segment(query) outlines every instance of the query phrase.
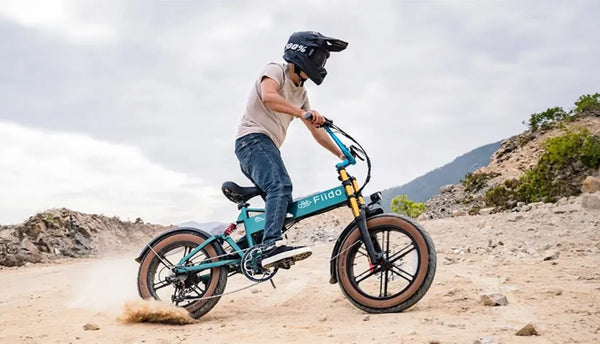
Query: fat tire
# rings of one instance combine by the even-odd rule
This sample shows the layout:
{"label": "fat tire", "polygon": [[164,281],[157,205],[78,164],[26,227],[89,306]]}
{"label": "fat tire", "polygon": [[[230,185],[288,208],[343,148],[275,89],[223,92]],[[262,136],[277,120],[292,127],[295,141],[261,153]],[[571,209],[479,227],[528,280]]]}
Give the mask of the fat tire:
{"label": "fat tire", "polygon": [[402,216],[386,214],[371,218],[367,222],[368,230],[372,232],[386,226],[402,229],[417,246],[419,257],[419,262],[414,285],[398,294],[390,300],[378,300],[374,297],[369,297],[359,290],[351,280],[352,278],[348,272],[349,267],[353,265],[356,254],[352,255],[348,253],[350,247],[355,245],[360,246],[356,241],[362,241],[358,227],[348,232],[341,242],[339,254],[335,263],[335,271],[340,288],[348,300],[356,307],[368,313],[384,313],[401,312],[409,308],[419,301],[426,294],[434,279],[437,261],[434,244],[426,230],[413,220]]}
{"label": "fat tire", "polygon": [[[154,252],[160,254],[172,248],[182,244],[189,244],[196,246],[204,242],[208,238],[200,233],[192,231],[187,231],[183,232],[177,232],[166,236],[153,244],[152,250],[148,250],[140,262],[138,273],[137,283],[139,295],[144,299],[160,299],[151,291],[156,270],[151,271],[159,265],[163,264]],[[207,298],[196,301],[189,304],[184,307],[189,313],[191,317],[198,319],[211,310],[218,302],[225,289],[228,275],[227,267],[221,267],[211,268],[209,281],[206,287],[206,291],[202,296]],[[216,243],[211,243],[202,250],[210,261],[217,261],[217,256],[222,255],[224,251],[221,246]],[[169,302],[171,300],[162,300]]]}

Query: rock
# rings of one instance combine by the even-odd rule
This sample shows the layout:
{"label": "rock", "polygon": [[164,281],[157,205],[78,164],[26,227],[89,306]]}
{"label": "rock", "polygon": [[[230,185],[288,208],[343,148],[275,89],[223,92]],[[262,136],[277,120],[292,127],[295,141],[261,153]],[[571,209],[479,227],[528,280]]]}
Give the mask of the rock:
{"label": "rock", "polygon": [[552,210],[554,214],[558,214],[571,213],[576,212],[580,210],[580,207],[576,205],[572,204],[566,204],[568,205],[564,205],[556,207]]}
{"label": "rock", "polygon": [[451,184],[445,185],[440,188],[440,193],[447,193],[453,191],[453,190],[455,186],[456,185]]}
{"label": "rock", "polygon": [[0,265],[7,266],[20,266],[28,262],[36,262],[47,261],[65,257],[86,257],[97,253],[103,249],[120,250],[123,241],[145,243],[156,234],[173,227],[147,224],[139,224],[99,215],[92,215],[75,212],[68,209],[63,208],[59,209],[51,209],[32,216],[21,224],[5,226],[0,226],[0,252]]}
{"label": "rock", "polygon": [[467,215],[467,212],[463,210],[460,210],[456,209],[458,210],[453,210],[452,213],[452,217],[458,217]]}
{"label": "rock", "polygon": [[530,323],[526,325],[515,334],[518,336],[531,336],[535,335],[535,336],[539,335],[539,334],[535,326],[531,323]]}
{"label": "rock", "polygon": [[548,261],[558,259],[560,254],[560,252],[558,251],[554,252],[554,253],[543,258],[544,261]]}
{"label": "rock", "polygon": [[370,320],[370,316],[367,315],[364,319],[363,317],[363,321],[369,321]]}
{"label": "rock", "polygon": [[582,184],[582,185],[581,189],[582,193],[594,193],[600,191],[600,178],[598,177],[593,176],[589,176],[587,177],[586,177]]}
{"label": "rock", "polygon": [[319,316],[318,320],[321,322],[325,322],[327,320],[327,316],[323,315]]}
{"label": "rock", "polygon": [[544,203],[542,202],[533,202],[535,203],[530,203],[529,205],[533,210],[542,208],[544,205]]}
{"label": "rock", "polygon": [[589,194],[584,194],[582,197],[582,208],[587,209],[600,210],[600,192],[595,192],[597,193]]}
{"label": "rock", "polygon": [[40,253],[39,249],[29,240],[30,239],[26,237],[21,241],[20,246],[21,248],[25,250],[34,255],[39,255]]}
{"label": "rock", "polygon": [[484,208],[479,210],[479,214],[482,215],[488,215],[492,214],[492,213],[495,209],[495,207],[490,207],[488,208]]}
{"label": "rock", "polygon": [[98,330],[100,329],[99,326],[94,323],[85,323],[87,324],[83,325],[83,329],[87,331],[90,330]]}
{"label": "rock", "polygon": [[486,295],[481,295],[481,302],[486,306],[504,306],[508,304],[507,298],[504,295],[500,294],[488,294]]}

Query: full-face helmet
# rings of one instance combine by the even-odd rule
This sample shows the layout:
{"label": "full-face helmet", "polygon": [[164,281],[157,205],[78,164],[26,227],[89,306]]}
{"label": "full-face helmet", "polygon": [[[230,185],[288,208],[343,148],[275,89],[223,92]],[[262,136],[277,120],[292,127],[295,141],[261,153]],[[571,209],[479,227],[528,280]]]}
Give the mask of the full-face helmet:
{"label": "full-face helmet", "polygon": [[284,60],[295,65],[295,73],[299,75],[302,70],[315,84],[320,85],[327,74],[325,67],[326,62],[330,55],[330,52],[338,52],[343,50],[347,47],[348,43],[338,39],[324,36],[318,32],[310,31],[294,32],[290,37],[284,49]]}

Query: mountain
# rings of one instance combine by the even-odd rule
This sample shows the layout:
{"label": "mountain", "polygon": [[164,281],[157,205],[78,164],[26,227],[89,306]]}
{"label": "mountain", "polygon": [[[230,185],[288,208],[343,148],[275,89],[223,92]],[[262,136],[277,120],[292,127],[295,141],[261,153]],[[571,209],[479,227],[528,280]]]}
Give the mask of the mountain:
{"label": "mountain", "polygon": [[488,165],[478,169],[465,179],[465,183],[458,183],[442,188],[441,192],[426,201],[426,212],[420,216],[424,219],[430,219],[511,211],[516,212],[528,209],[535,203],[544,202],[554,203],[564,198],[577,196],[583,192],[585,183],[600,184],[600,111],[582,111],[565,120],[554,121],[543,128],[531,129],[502,141],[500,148],[493,154]]}
{"label": "mountain", "polygon": [[493,153],[500,148],[501,141],[482,146],[454,159],[453,161],[422,176],[417,178],[410,182],[401,186],[393,187],[382,191],[382,204],[386,210],[390,210],[391,199],[402,194],[406,194],[409,199],[416,202],[424,202],[439,192],[440,188],[445,185],[458,183],[464,178],[466,174],[474,171],[483,166],[487,166]]}

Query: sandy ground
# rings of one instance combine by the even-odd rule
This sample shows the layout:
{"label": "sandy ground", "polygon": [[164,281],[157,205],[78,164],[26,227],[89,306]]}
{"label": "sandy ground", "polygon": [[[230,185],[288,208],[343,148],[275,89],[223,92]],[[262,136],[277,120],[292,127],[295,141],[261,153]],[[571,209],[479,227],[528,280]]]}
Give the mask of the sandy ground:
{"label": "sandy ground", "polygon": [[[183,326],[152,324],[124,324],[118,320],[126,301],[137,299],[136,281],[137,265],[133,259],[137,252],[117,257],[68,261],[57,264],[0,269],[0,343],[239,343],[478,343],[600,343],[600,211],[560,214],[531,212],[524,215],[511,214],[469,217],[424,222],[438,248],[438,266],[435,281],[427,295],[415,307],[398,314],[367,314],[354,307],[344,298],[338,286],[328,284],[328,262],[332,243],[316,243],[311,259],[299,263],[289,271],[281,270],[275,278],[277,290],[265,283],[223,297],[217,306],[197,323]],[[507,297],[509,305],[496,307],[484,306],[479,298],[486,293],[501,293]],[[522,337],[514,335],[519,329],[530,322],[537,326],[540,336]],[[227,292],[250,284],[242,275],[229,278]],[[82,326],[94,322],[100,330],[85,331]]]}

